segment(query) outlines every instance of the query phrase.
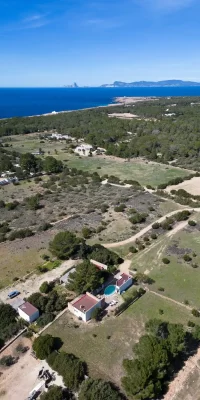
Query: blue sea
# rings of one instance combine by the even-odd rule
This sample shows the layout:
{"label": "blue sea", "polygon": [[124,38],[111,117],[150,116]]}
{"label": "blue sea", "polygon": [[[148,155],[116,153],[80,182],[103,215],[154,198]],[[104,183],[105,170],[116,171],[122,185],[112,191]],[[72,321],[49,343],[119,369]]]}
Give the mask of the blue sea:
{"label": "blue sea", "polygon": [[198,87],[186,87],[142,88],[79,88],[75,89],[61,88],[0,88],[0,118],[7,118],[17,116],[29,116],[50,113],[53,111],[60,111],[75,110],[92,107],[103,106],[113,103],[115,97],[130,96],[142,97],[151,96],[157,96],[161,97],[170,96],[200,96],[200,86]]}

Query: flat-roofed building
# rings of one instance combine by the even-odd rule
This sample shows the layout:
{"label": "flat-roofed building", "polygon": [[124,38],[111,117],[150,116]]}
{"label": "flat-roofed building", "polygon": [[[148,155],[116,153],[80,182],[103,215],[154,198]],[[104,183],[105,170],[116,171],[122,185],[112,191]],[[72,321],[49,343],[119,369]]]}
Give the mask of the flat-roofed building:
{"label": "flat-roofed building", "polygon": [[25,302],[25,303],[18,307],[18,312],[21,318],[22,318],[28,322],[31,323],[38,319],[39,317],[39,310],[31,304],[29,302]]}
{"label": "flat-roofed building", "polygon": [[104,298],[100,299],[97,298],[93,295],[87,292],[86,294],[83,294],[68,304],[68,309],[76,316],[86,322],[91,319],[93,311],[97,308],[104,308],[105,302]]}
{"label": "flat-roofed building", "polygon": [[133,284],[133,279],[130,275],[123,273],[121,274],[116,276],[116,288],[117,290],[120,294],[127,289]]}

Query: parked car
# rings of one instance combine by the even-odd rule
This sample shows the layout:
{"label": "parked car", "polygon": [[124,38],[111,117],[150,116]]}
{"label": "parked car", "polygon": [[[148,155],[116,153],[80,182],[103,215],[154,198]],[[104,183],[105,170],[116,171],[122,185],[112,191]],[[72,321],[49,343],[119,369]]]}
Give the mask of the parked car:
{"label": "parked car", "polygon": [[11,299],[19,295],[20,293],[20,292],[16,290],[11,292],[8,294],[8,297]]}

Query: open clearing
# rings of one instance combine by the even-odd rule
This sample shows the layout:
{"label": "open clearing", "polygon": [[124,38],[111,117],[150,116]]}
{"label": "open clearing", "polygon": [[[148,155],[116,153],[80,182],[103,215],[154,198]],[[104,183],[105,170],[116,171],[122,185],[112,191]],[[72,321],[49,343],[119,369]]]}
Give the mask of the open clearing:
{"label": "open clearing", "polygon": [[[158,288],[163,288],[162,294],[175,300],[183,303],[187,300],[190,306],[199,309],[200,299],[199,283],[200,279],[200,259],[199,244],[200,240],[199,225],[193,228],[189,227],[186,223],[183,230],[175,229],[174,235],[169,232],[161,236],[149,247],[132,257],[132,269],[136,268],[138,272],[147,273],[149,277],[155,281],[153,284],[149,285],[149,289],[161,293]],[[190,262],[184,261],[183,257],[185,254],[189,254],[191,258]],[[165,257],[169,259],[170,263],[166,265],[162,261]],[[183,223],[182,222],[177,225],[183,227]],[[197,267],[193,268],[194,263]]]}
{"label": "open clearing", "polygon": [[173,190],[176,190],[183,189],[189,193],[193,195],[200,195],[200,177],[195,177],[190,180],[187,180],[177,185],[172,186],[168,186],[166,189],[167,192],[170,193],[172,189]]}
{"label": "open clearing", "polygon": [[166,182],[175,177],[186,177],[191,171],[154,162],[150,162],[140,159],[133,159],[128,162],[124,159],[108,156],[86,157],[79,157],[69,152],[69,145],[64,141],[57,141],[41,143],[38,133],[35,134],[11,136],[5,139],[8,143],[12,142],[12,149],[22,153],[36,151],[40,148],[45,151],[45,155],[52,155],[56,158],[62,160],[65,164],[66,160],[68,166],[87,171],[93,172],[97,171],[101,175],[114,175],[123,180],[128,179],[139,181],[143,185],[149,184],[155,186]]}
{"label": "open clearing", "polygon": [[[97,324],[92,322],[88,324],[82,323],[76,319],[68,312],[63,315],[44,332],[49,333],[55,336],[60,336],[64,343],[63,350],[73,353],[87,362],[89,369],[89,375],[98,378],[100,377],[114,382],[115,384],[120,385],[120,381],[123,374],[123,368],[122,363],[124,358],[132,358],[132,347],[144,331],[144,325],[146,321],[152,318],[159,318],[166,321],[187,324],[188,320],[192,319],[188,310],[162,298],[158,299],[153,293],[147,293],[131,306],[122,314],[118,317],[105,317],[103,321]],[[159,309],[163,309],[163,315],[160,315]]]}
{"label": "open clearing", "polygon": [[67,155],[67,159],[69,160],[67,164],[71,167],[77,167],[75,168],[93,172],[97,171],[101,176],[106,174],[110,175],[114,175],[118,177],[123,180],[130,179],[138,181],[142,185],[150,185],[157,186],[162,183],[164,183],[175,177],[184,177],[189,175],[189,171],[160,164],[134,159],[129,162],[127,162],[121,158],[121,162],[108,156],[90,157],[84,157],[80,158],[74,155]]}

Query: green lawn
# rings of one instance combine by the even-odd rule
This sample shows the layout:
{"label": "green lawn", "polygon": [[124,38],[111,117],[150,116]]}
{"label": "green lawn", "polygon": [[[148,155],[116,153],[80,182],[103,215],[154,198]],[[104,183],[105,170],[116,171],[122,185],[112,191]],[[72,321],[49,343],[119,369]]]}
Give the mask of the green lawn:
{"label": "green lawn", "polygon": [[[122,365],[123,359],[132,357],[132,348],[134,344],[144,332],[144,323],[151,318],[159,318],[166,321],[187,324],[188,320],[191,319],[190,312],[184,308],[176,305],[167,300],[160,299],[155,295],[147,292],[144,296],[131,306],[122,314],[118,317],[105,317],[102,323],[96,324],[92,323],[86,324],[77,320],[72,318],[70,313],[66,313],[44,332],[49,333],[55,336],[59,336],[63,341],[63,351],[71,352],[87,362],[89,369],[89,374],[93,377],[100,377],[112,381],[117,384],[120,384],[121,377],[123,376],[123,369]],[[160,315],[159,309],[163,309],[163,315]]]}

